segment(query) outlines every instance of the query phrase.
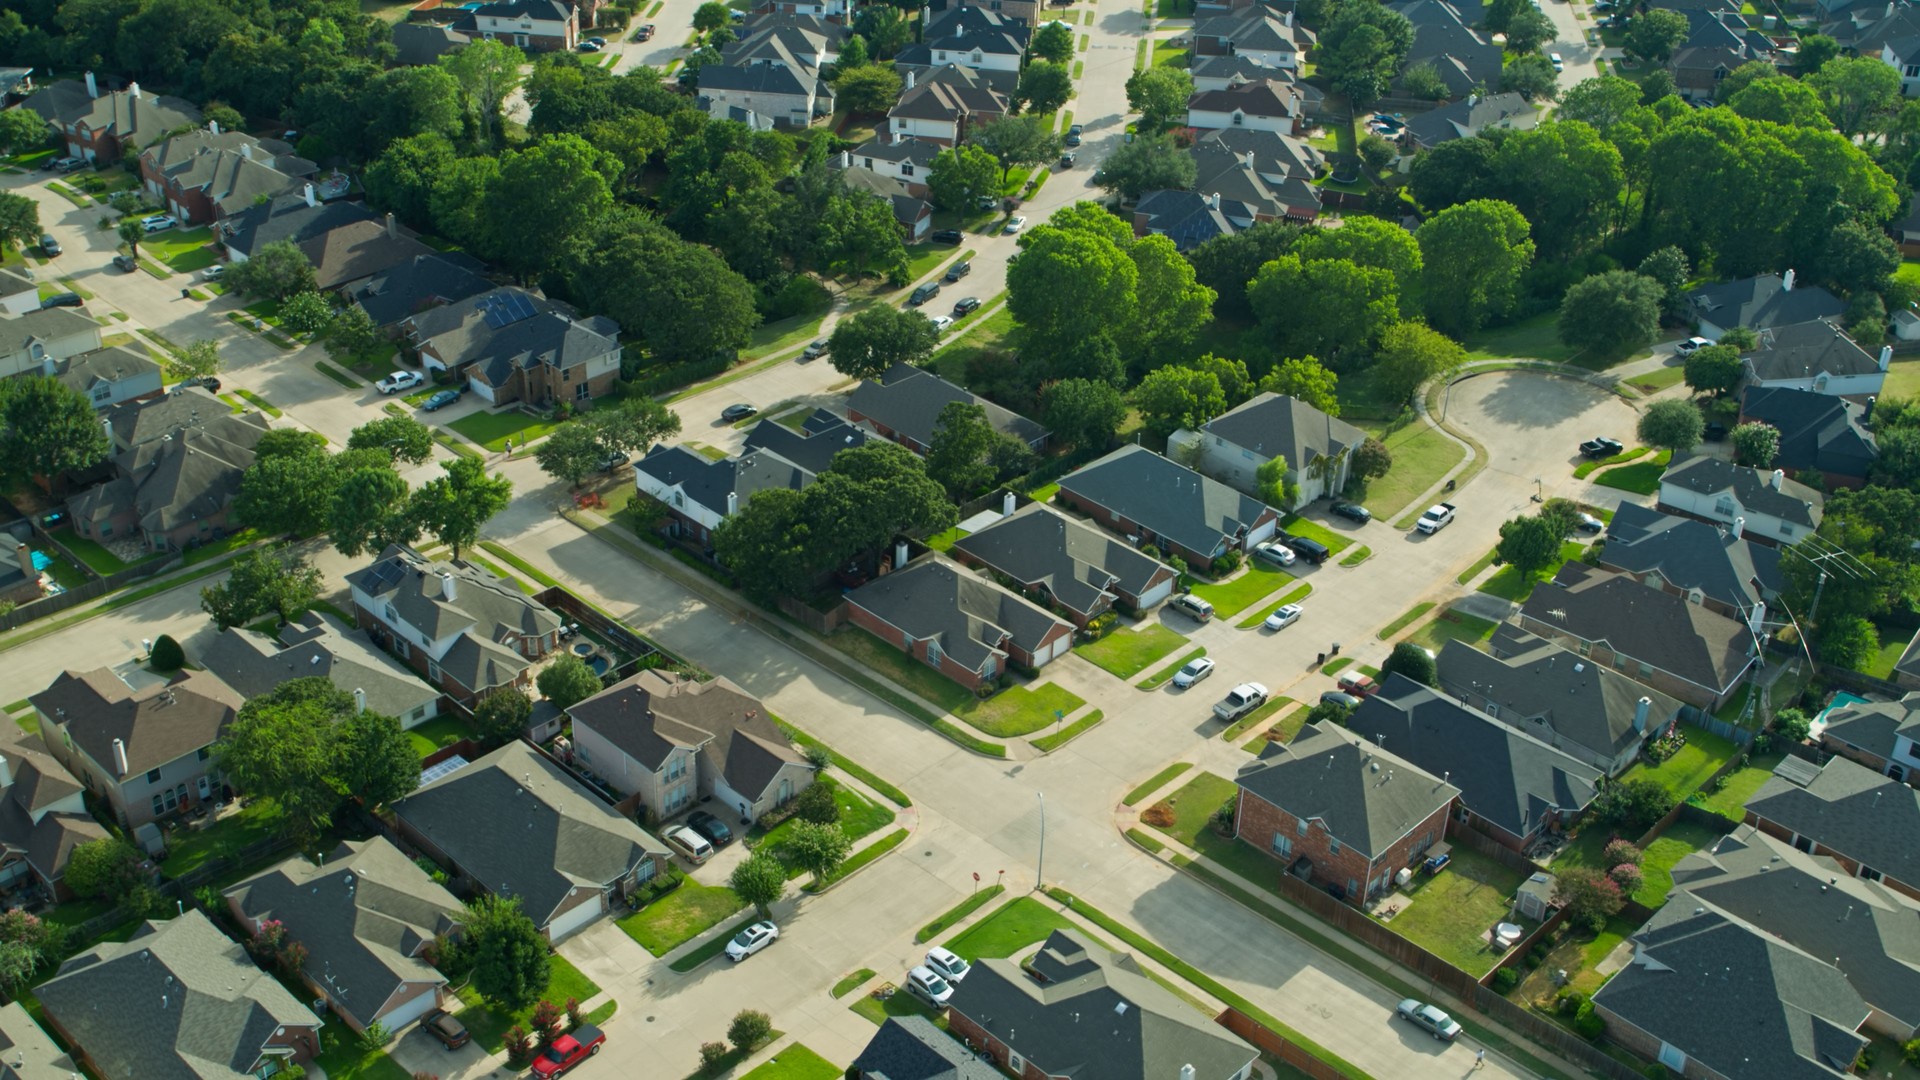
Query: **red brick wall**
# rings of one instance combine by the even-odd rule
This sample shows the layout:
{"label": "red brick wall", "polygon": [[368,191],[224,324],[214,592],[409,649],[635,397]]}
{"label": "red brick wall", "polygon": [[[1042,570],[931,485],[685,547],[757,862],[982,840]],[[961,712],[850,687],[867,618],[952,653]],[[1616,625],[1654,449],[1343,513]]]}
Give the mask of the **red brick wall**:
{"label": "red brick wall", "polygon": [[[956,1009],[950,1009],[948,1016],[950,1033],[978,1048],[984,1048],[1001,1068],[1012,1071],[1008,1063],[1010,1050],[1018,1051],[993,1036]],[[1053,1076],[1045,1072],[1022,1055],[1026,1067],[1017,1074],[1024,1080],[1056,1080]]]}
{"label": "red brick wall", "polygon": [[[903,643],[903,632],[887,623],[859,605],[851,602],[847,606],[848,620],[892,647],[905,652],[921,663],[926,663],[926,643],[918,640],[910,644]],[[948,655],[943,654],[937,669],[945,676],[973,690],[978,690],[984,683],[980,673],[962,667]],[[1029,657],[1020,662],[1031,663]]]}
{"label": "red brick wall", "polygon": [[[1658,1061],[1662,1040],[1623,1020],[1600,1002],[1594,1002],[1595,1011],[1606,1023],[1606,1039],[1652,1061]],[[1689,1056],[1686,1068],[1682,1074],[1690,1080],[1730,1080],[1722,1074],[1703,1065]]]}
{"label": "red brick wall", "polygon": [[[1760,831],[1789,844],[1793,843],[1794,833],[1787,828],[1748,811],[1745,817],[1745,822],[1756,826]],[[1830,857],[1851,876],[1858,876],[1860,861],[1815,842],[1812,846],[1812,854]],[[1881,883],[1892,889],[1920,901],[1920,887],[1891,877],[1883,877]]]}
{"label": "red brick wall", "polygon": [[[1306,836],[1299,835],[1298,820],[1293,814],[1241,789],[1235,826],[1239,838],[1274,858],[1282,870],[1303,855],[1311,860],[1315,884],[1336,884],[1348,890],[1348,900],[1362,901],[1373,876],[1383,870],[1393,871],[1415,865],[1420,851],[1445,837],[1447,817],[1451,804],[1438,808],[1425,820],[1371,861],[1364,854],[1343,841],[1337,854],[1331,849],[1335,838],[1317,821],[1309,821]],[[1273,849],[1274,836],[1283,834],[1291,843],[1290,853],[1282,857]],[[1355,895],[1349,882],[1358,883],[1360,894]]]}

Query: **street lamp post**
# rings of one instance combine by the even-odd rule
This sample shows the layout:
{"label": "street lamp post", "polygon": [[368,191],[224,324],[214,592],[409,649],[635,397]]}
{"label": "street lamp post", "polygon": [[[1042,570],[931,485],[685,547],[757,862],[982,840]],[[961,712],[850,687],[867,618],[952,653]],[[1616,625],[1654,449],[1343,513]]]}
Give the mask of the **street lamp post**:
{"label": "street lamp post", "polygon": [[1040,814],[1039,847],[1036,868],[1036,888],[1042,887],[1044,880],[1045,815],[1044,800],[1043,793],[1036,791],[1036,797],[1039,802]]}

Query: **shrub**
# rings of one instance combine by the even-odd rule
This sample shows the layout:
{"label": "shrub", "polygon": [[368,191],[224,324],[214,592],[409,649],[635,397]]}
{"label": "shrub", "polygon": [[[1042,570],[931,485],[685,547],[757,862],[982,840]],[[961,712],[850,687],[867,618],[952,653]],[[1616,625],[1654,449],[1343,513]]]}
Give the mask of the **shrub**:
{"label": "shrub", "polygon": [[1905,1063],[1911,1067],[1920,1068],[1920,1037],[1905,1042],[1902,1046],[1902,1053]]}
{"label": "shrub", "polygon": [[1590,1000],[1582,1003],[1574,1017],[1573,1026],[1577,1033],[1591,1041],[1599,1038],[1605,1031],[1605,1021],[1596,1013]]}
{"label": "shrub", "polygon": [[1673,808],[1675,797],[1656,781],[1644,777],[1611,784],[1596,797],[1592,805],[1592,811],[1598,820],[1633,836],[1643,833]]}
{"label": "shrub", "polygon": [[1520,981],[1519,973],[1515,969],[1508,967],[1503,967],[1495,972],[1492,981],[1492,987],[1497,993],[1505,994],[1511,991]]}
{"label": "shrub", "polygon": [[509,1063],[516,1069],[526,1064],[531,1054],[531,1043],[527,1031],[516,1023],[503,1034],[503,1043],[508,1054]]}
{"label": "shrub", "polygon": [[171,636],[163,634],[154,641],[149,657],[150,664],[157,672],[174,672],[184,667],[186,661],[182,647]]}
{"label": "shrub", "polygon": [[1617,866],[1624,864],[1640,866],[1643,855],[1641,850],[1625,839],[1616,838],[1605,845],[1603,860],[1606,865]]}
{"label": "shrub", "polygon": [[819,824],[834,824],[840,819],[840,809],[834,797],[833,784],[829,781],[817,781],[803,790],[795,797],[793,814],[801,820]]}
{"label": "shrub", "polygon": [[1153,805],[1141,813],[1140,818],[1144,823],[1157,828],[1169,828],[1175,824],[1175,815],[1171,806],[1164,801]]}
{"label": "shrub", "polygon": [[716,1042],[706,1042],[701,1045],[699,1051],[702,1070],[709,1073],[717,1072],[727,1059],[728,1055],[728,1048],[724,1043]]}
{"label": "shrub", "polygon": [[1561,990],[1556,998],[1556,1010],[1560,1015],[1570,1017],[1575,1016],[1582,1007],[1587,1004],[1588,996],[1583,992],[1569,988]]}
{"label": "shrub", "polygon": [[1609,878],[1617,884],[1622,892],[1630,894],[1639,888],[1643,881],[1643,872],[1639,866],[1629,863],[1622,863],[1612,867],[1608,874]]}
{"label": "shrub", "polygon": [[1549,951],[1546,945],[1544,943],[1535,945],[1524,960],[1529,969],[1536,969],[1547,960]]}
{"label": "shrub", "polygon": [[358,1039],[362,1049],[371,1052],[377,1051],[385,1047],[393,1039],[393,1034],[382,1022],[376,1021],[367,1026]]}
{"label": "shrub", "polygon": [[1569,921],[1577,925],[1584,925],[1596,933],[1603,929],[1608,918],[1621,910],[1625,899],[1622,889],[1613,879],[1594,870],[1581,867],[1570,867],[1559,873],[1553,902],[1567,909]]}
{"label": "shrub", "polygon": [[538,1002],[529,1018],[540,1046],[544,1048],[552,1043],[559,1033],[562,1014],[561,1009],[548,1000],[543,999]]}
{"label": "shrub", "polygon": [[727,1033],[728,1040],[734,1048],[744,1053],[750,1052],[767,1041],[771,1036],[773,1030],[769,1014],[755,1010],[745,1009],[736,1014],[730,1024]]}
{"label": "shrub", "polygon": [[1772,725],[1788,741],[1796,743],[1805,741],[1809,734],[1811,721],[1802,710],[1795,708],[1785,708],[1778,713]]}
{"label": "shrub", "polygon": [[576,1029],[582,1024],[581,1003],[577,997],[569,997],[566,1002],[565,1009],[567,1016],[569,1030]]}

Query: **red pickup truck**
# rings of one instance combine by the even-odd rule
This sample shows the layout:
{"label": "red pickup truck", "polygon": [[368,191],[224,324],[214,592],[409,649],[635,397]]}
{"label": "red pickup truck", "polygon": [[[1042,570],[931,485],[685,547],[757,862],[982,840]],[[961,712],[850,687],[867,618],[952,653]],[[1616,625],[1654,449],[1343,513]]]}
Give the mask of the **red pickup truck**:
{"label": "red pickup truck", "polygon": [[533,1061],[530,1075],[540,1078],[557,1077],[569,1071],[589,1057],[599,1052],[606,1039],[604,1032],[592,1025],[583,1025],[570,1034],[561,1035]]}

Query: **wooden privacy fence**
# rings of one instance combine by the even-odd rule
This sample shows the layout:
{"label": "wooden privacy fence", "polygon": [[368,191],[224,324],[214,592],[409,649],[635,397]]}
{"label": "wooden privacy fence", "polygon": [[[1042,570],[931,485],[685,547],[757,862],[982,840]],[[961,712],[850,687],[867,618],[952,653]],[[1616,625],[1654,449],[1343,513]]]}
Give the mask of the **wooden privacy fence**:
{"label": "wooden privacy fence", "polygon": [[1348,1075],[1322,1061],[1310,1052],[1233,1008],[1229,1007],[1216,1018],[1216,1022],[1257,1048],[1272,1054],[1290,1066],[1314,1080],[1350,1080]]}

